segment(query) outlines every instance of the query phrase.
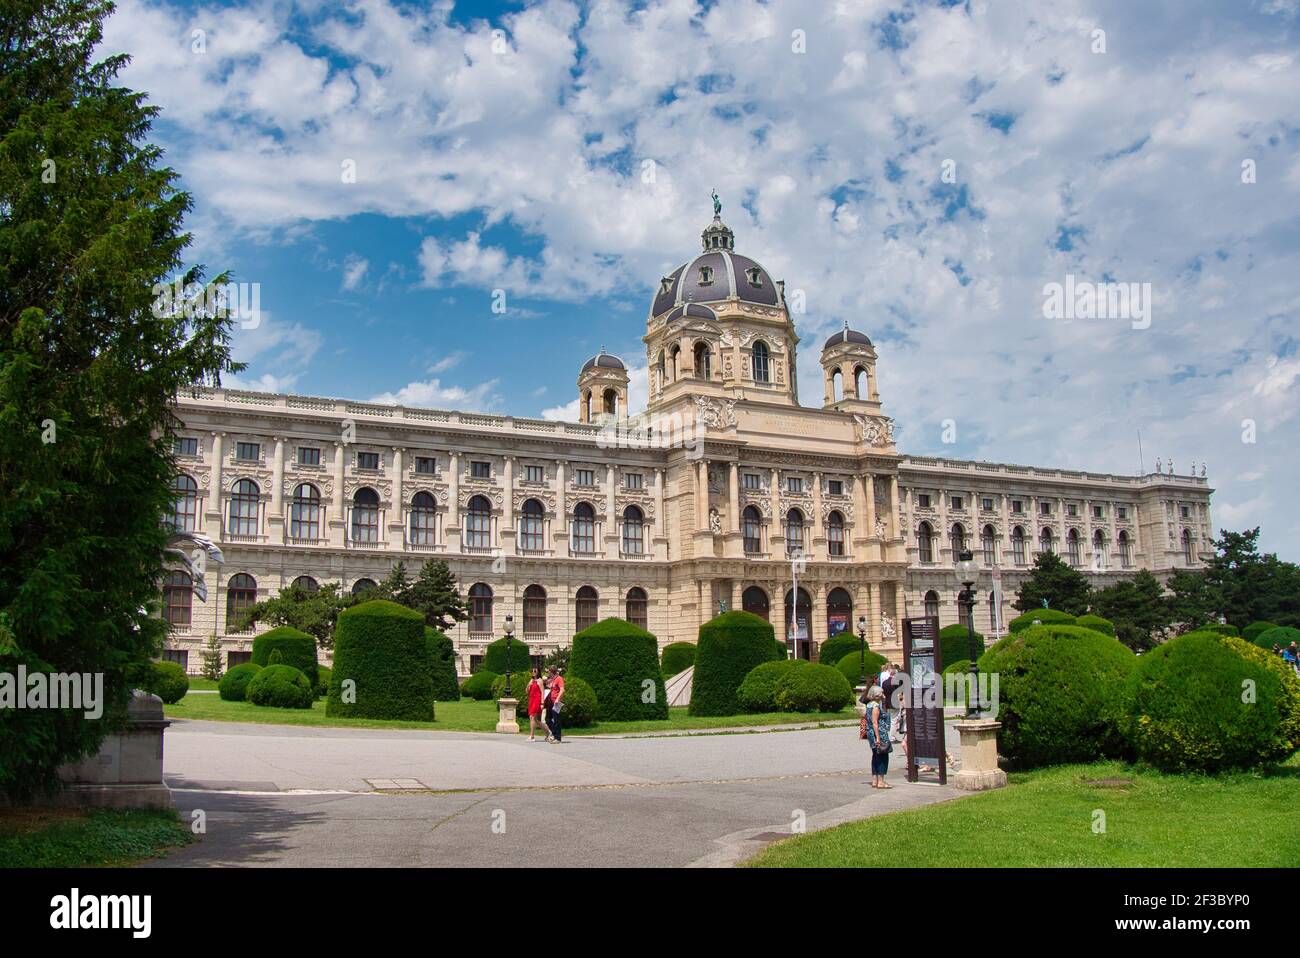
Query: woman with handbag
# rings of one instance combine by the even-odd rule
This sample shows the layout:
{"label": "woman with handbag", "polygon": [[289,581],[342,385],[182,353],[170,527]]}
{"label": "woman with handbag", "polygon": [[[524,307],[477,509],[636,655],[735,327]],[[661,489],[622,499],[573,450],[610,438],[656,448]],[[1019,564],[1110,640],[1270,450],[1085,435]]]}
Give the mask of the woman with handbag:
{"label": "woman with handbag", "polygon": [[[531,677],[527,687],[527,711],[529,719],[530,742],[535,741],[535,733],[539,724],[545,728],[542,716],[543,686],[540,669],[534,668],[531,673]],[[545,732],[549,739],[549,729]]]}
{"label": "woman with handbag", "polygon": [[873,778],[871,788],[890,789],[894,787],[885,783],[889,754],[892,750],[889,732],[890,718],[888,711],[883,707],[884,693],[880,686],[874,685],[863,695],[863,701],[866,706],[866,713],[863,719],[865,730],[865,737],[872,749],[871,771]]}

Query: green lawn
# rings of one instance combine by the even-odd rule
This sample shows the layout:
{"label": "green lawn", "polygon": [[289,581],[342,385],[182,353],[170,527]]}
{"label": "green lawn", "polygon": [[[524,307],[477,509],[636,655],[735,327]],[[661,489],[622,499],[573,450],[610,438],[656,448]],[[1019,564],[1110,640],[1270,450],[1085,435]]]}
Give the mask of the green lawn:
{"label": "green lawn", "polygon": [[[494,732],[497,716],[496,702],[462,699],[458,702],[437,702],[435,709],[436,722],[429,723],[358,719],[329,718],[325,714],[324,699],[317,699],[310,710],[267,708],[244,702],[225,701],[214,695],[188,695],[178,703],[163,707],[167,718],[296,725],[366,728],[411,728],[449,731]],[[656,731],[662,732],[850,720],[856,719],[856,713],[850,708],[835,714],[772,713],[714,717],[691,717],[685,708],[673,708],[667,721],[638,721],[593,723],[590,727],[566,729],[565,735],[611,734]],[[521,730],[527,732],[528,722],[520,722]]]}
{"label": "green lawn", "polygon": [[188,676],[190,690],[206,690],[213,691],[217,690],[219,683],[201,676]]}
{"label": "green lawn", "polygon": [[195,838],[173,810],[92,810],[15,808],[0,810],[0,868],[33,867],[105,867],[129,865],[164,853],[167,849],[187,844]]}
{"label": "green lawn", "polygon": [[[1294,802],[1300,786],[1300,752],[1281,767],[1258,773],[1233,773],[1217,777],[1169,775],[1116,762],[1067,766],[1011,775],[1010,787],[945,803],[851,823],[777,843],[746,864],[758,867],[875,867],[883,865],[917,867],[1295,867],[1300,861],[1300,822]],[[1098,810],[1104,814],[1105,833],[1093,832]]]}

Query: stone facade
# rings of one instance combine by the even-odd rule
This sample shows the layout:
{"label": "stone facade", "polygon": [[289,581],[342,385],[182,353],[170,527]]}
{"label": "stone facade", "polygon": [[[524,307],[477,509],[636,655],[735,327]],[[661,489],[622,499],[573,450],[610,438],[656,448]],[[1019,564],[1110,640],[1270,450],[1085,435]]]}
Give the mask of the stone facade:
{"label": "stone facade", "polygon": [[[300,577],[350,588],[383,578],[399,558],[413,575],[426,557],[445,559],[479,613],[452,631],[464,675],[513,612],[517,632],[540,653],[568,644],[578,626],[612,615],[642,620],[662,643],[695,639],[699,625],[725,605],[764,613],[780,625],[794,577],[800,589],[800,617],[814,645],[864,615],[871,647],[897,653],[901,618],[935,610],[945,625],[955,620],[954,536],[982,560],[981,595],[988,598],[992,564],[1003,572],[1003,622],[1015,614],[1009,603],[1038,550],[1051,547],[1103,584],[1147,568],[1159,575],[1200,562],[1211,546],[1210,490],[1203,476],[1122,476],[902,455],[876,389],[876,351],[866,336],[846,328],[822,349],[826,404],[809,409],[797,403],[796,334],[780,283],[734,249],[731,232],[716,218],[704,234],[705,252],[661,281],[646,327],[651,396],[645,413],[629,419],[624,366],[603,352],[588,362],[578,380],[583,422],[573,423],[225,389],[198,389],[178,397],[181,522],[220,544],[226,562],[206,567],[207,602],[187,594],[182,577],[165,588],[165,602],[175,626],[168,653],[197,673],[206,641],[215,634],[227,653],[248,653],[252,636],[228,631],[231,607],[274,594]],[[991,632],[989,604],[981,600],[976,627]]]}

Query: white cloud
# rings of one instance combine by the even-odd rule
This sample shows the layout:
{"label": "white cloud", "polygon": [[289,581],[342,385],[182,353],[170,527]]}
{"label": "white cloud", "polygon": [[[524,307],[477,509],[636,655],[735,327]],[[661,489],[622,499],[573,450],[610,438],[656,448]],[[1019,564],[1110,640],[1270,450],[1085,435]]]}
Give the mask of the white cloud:
{"label": "white cloud", "polygon": [[386,392],[370,398],[368,402],[472,411],[491,411],[499,405],[501,398],[494,393],[498,381],[494,379],[468,388],[457,386],[444,386],[437,378],[426,381],[410,382],[395,392]]}
{"label": "white cloud", "polygon": [[342,289],[346,291],[354,291],[358,289],[364,280],[369,268],[369,260],[352,253],[344,260],[343,268]]}

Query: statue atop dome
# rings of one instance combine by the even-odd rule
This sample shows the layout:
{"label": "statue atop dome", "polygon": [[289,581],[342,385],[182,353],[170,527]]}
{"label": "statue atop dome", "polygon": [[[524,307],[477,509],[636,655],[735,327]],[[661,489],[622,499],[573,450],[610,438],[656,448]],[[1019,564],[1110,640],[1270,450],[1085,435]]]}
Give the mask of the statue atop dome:
{"label": "statue atop dome", "polygon": [[719,218],[721,210],[721,203],[715,187],[711,192],[711,196],[713,204],[714,214],[714,218]]}

